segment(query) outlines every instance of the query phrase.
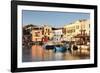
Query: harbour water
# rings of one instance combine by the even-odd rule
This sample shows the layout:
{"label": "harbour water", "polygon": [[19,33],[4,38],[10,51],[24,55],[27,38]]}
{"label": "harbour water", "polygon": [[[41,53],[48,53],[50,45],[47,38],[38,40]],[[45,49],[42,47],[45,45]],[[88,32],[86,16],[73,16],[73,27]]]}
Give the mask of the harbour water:
{"label": "harbour water", "polygon": [[89,59],[89,55],[84,56],[86,55],[82,55],[80,56],[81,55],[76,55],[74,51],[74,53],[72,53],[68,50],[65,52],[56,52],[53,50],[47,50],[42,47],[44,46],[38,45],[34,45],[30,48],[22,48],[22,62],[33,62],[46,61],[51,61],[64,60],[76,60],[85,59]]}

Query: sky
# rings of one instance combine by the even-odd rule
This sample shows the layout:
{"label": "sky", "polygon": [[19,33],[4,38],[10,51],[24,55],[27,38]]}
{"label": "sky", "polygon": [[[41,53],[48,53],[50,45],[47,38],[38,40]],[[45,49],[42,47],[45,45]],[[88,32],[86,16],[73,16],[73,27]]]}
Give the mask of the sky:
{"label": "sky", "polygon": [[90,14],[88,13],[83,13],[69,12],[61,12],[47,11],[41,11],[27,10],[23,10],[22,13],[22,21],[23,25],[32,24],[39,26],[46,25],[51,25],[49,26],[60,28],[58,27],[63,27],[63,26],[71,23],[81,19],[90,19]]}

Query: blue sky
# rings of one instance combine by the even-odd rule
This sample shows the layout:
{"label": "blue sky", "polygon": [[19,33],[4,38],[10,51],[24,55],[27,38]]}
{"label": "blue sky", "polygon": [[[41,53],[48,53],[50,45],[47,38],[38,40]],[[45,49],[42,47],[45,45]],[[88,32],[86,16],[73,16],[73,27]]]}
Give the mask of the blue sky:
{"label": "blue sky", "polygon": [[45,25],[45,24],[49,25],[53,27],[61,27],[65,25],[66,24],[68,24],[81,19],[90,19],[90,14],[88,13],[82,13],[68,12],[55,12],[51,11],[53,12],[48,11],[50,12],[46,11],[41,11],[27,10],[23,10],[22,13],[22,19],[23,25],[29,24],[33,24],[38,26]]}

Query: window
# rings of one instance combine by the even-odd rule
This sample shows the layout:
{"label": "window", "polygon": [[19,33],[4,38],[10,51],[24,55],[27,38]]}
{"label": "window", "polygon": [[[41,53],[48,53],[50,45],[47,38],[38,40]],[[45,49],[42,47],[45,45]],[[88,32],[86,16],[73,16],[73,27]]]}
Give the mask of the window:
{"label": "window", "polygon": [[35,36],[37,37],[41,36],[40,35],[39,36],[40,32],[35,32]]}
{"label": "window", "polygon": [[89,23],[89,27],[90,29],[90,25]]}
{"label": "window", "polygon": [[76,29],[79,29],[79,26],[77,24]]}
{"label": "window", "polygon": [[48,28],[48,35],[50,35],[50,30]]}
{"label": "window", "polygon": [[72,30],[67,30],[67,33],[71,33],[75,32],[75,29],[70,29]]}
{"label": "window", "polygon": [[66,28],[63,28],[62,31],[65,35],[66,33]]}

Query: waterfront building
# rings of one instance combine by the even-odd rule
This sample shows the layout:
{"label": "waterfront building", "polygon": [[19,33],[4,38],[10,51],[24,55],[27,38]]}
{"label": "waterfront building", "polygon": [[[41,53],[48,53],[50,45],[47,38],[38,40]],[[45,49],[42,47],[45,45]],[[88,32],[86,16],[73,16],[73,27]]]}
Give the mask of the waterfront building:
{"label": "waterfront building", "polygon": [[45,26],[42,26],[42,35],[47,38],[48,36],[48,40],[51,40],[53,36],[53,32],[52,34],[53,30],[52,32],[52,27],[47,25],[43,25]]}
{"label": "waterfront building", "polygon": [[32,41],[36,41],[34,42],[38,41],[42,41],[42,37],[43,37],[42,33],[42,29],[40,28],[33,28],[32,33],[31,31],[32,35]]}
{"label": "waterfront building", "polygon": [[53,41],[56,42],[61,42],[62,40],[62,36],[63,32],[62,34],[62,28],[53,28]]}
{"label": "waterfront building", "polygon": [[78,21],[68,24],[65,25],[62,30],[63,32],[63,37],[65,41],[74,41],[78,40],[78,37],[81,36],[85,35],[86,36],[90,36],[90,20],[78,20]]}

